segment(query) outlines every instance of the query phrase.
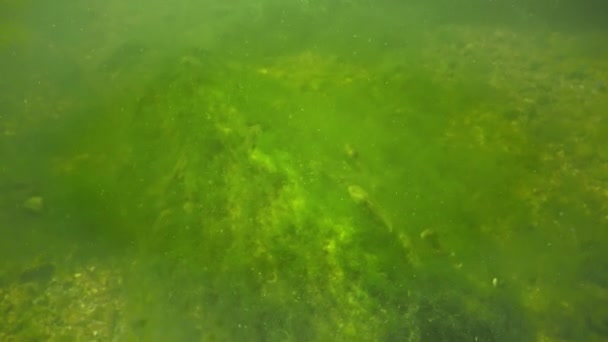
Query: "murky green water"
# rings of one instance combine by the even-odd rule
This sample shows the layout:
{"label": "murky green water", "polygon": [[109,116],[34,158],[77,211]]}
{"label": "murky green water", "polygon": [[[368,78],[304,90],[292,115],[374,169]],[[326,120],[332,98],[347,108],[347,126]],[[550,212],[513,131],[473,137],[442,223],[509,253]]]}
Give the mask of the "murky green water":
{"label": "murky green water", "polygon": [[608,339],[608,28],[601,21],[607,10],[591,0],[586,3],[453,2],[341,1],[179,1],[173,2],[119,1],[40,4],[3,0],[0,9],[0,341],[602,341]]}

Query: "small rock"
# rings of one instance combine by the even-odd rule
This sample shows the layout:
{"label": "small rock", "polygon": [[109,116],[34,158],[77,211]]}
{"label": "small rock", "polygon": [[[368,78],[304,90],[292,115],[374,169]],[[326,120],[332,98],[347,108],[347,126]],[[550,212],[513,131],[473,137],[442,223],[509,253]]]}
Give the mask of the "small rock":
{"label": "small rock", "polygon": [[358,155],[358,151],[350,144],[346,144],[344,147],[344,151],[346,155],[349,159],[357,159]]}
{"label": "small rock", "polygon": [[44,201],[42,197],[40,196],[32,196],[23,203],[23,207],[29,211],[36,214],[40,214],[43,211],[44,207]]}
{"label": "small rock", "polygon": [[351,185],[348,187],[348,191],[351,198],[354,202],[360,204],[369,202],[369,197],[367,193],[360,186],[356,185]]}
{"label": "small rock", "polygon": [[442,252],[442,249],[443,250],[439,241],[439,237],[437,232],[433,229],[427,228],[420,233],[420,238],[424,241],[436,252]]}
{"label": "small rock", "polygon": [[39,282],[43,283],[51,280],[55,272],[55,268],[51,263],[46,263],[26,270],[21,273],[19,277],[20,282],[24,283],[31,282]]}
{"label": "small rock", "polygon": [[356,204],[363,207],[371,216],[375,220],[387,228],[389,232],[392,232],[392,224],[389,218],[381,208],[369,199],[369,195],[367,193],[364,189],[357,185],[351,185],[348,187],[348,191],[351,198]]}
{"label": "small rock", "polygon": [[185,202],[183,206],[183,210],[184,210],[186,214],[192,214],[194,210],[194,203],[188,201],[186,202]]}

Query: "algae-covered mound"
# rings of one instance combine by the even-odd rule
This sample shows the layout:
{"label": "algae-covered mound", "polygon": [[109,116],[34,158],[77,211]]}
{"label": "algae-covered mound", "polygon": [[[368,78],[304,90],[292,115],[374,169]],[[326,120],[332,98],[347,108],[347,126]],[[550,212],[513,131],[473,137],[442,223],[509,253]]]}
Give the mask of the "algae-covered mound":
{"label": "algae-covered mound", "polygon": [[[344,186],[339,171],[325,168],[315,161],[304,162],[288,148],[271,143],[289,127],[269,125],[265,118],[279,116],[283,107],[250,98],[258,85],[273,88],[278,96],[297,96],[299,87],[281,79],[270,79],[256,69],[235,62],[225,63],[203,51],[194,50],[184,56],[140,98],[132,119],[133,144],[131,162],[124,170],[140,181],[133,185],[142,197],[150,224],[138,228],[141,261],[132,270],[132,281],[138,281],[130,314],[134,320],[151,320],[146,329],[152,330],[170,316],[172,322],[178,317],[190,335],[205,339],[265,341],[316,340],[402,340],[410,341],[439,340],[501,340],[506,336],[520,338],[524,332],[510,332],[506,325],[517,316],[466,291],[466,281],[456,272],[437,273],[438,280],[428,280],[434,271],[416,262],[417,254],[403,231],[393,231],[387,212],[358,185]],[[165,302],[163,315],[147,312],[136,303],[149,303],[146,287]],[[435,281],[461,283],[451,292],[427,285]]]}

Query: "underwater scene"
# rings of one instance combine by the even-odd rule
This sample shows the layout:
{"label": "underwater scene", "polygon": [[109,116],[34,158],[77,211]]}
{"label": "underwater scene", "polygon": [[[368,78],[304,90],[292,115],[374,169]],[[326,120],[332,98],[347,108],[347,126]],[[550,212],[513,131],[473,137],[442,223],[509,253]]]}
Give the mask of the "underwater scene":
{"label": "underwater scene", "polygon": [[0,341],[438,341],[608,341],[608,5],[601,1],[509,0],[290,0],[62,1],[0,0]]}

